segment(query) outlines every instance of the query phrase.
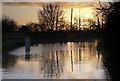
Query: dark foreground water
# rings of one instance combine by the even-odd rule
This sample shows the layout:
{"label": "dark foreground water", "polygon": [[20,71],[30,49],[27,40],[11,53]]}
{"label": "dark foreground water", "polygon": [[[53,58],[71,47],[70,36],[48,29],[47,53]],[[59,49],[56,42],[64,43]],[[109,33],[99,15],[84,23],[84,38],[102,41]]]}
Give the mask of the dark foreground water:
{"label": "dark foreground water", "polygon": [[102,58],[103,60],[102,54],[97,51],[97,45],[98,41],[96,39],[95,41],[89,42],[76,42],[58,43],[40,44],[36,44],[30,47],[30,52],[25,52],[25,47],[20,47],[9,52],[10,55],[4,63],[2,67],[2,78],[5,79],[108,79],[109,77],[109,75],[107,69],[104,67]]}

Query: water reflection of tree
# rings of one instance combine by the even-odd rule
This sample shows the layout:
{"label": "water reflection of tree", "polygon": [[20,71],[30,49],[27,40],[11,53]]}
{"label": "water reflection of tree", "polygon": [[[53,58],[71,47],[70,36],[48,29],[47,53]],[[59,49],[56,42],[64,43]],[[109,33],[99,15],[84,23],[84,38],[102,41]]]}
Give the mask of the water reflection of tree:
{"label": "water reflection of tree", "polygon": [[2,58],[2,68],[5,68],[6,70],[11,67],[13,68],[15,65],[17,61],[17,57],[14,55],[7,54],[6,57]]}
{"label": "water reflection of tree", "polygon": [[[64,49],[64,44],[58,44],[60,43],[55,44],[51,44],[50,48],[51,47],[53,47],[52,49],[47,50],[46,51],[45,46],[50,47],[47,45],[43,46],[42,52],[39,53],[41,54],[32,54],[30,59],[32,59],[29,61],[39,61],[39,70],[41,74],[40,75],[40,76],[43,75],[43,78],[51,79],[56,78],[61,78],[62,76],[66,78],[67,77],[61,74],[65,74],[70,72],[72,74],[73,74],[77,71],[78,72],[86,71],[86,69],[90,69],[86,66],[87,62],[88,64],[90,63],[95,64],[95,67],[92,68],[95,68],[95,70],[97,65],[97,68],[99,64],[96,63],[98,63],[102,60],[98,59],[102,56],[101,55],[97,55],[95,42],[87,42],[73,43],[73,42],[67,45],[73,45],[71,46],[67,46],[72,48],[68,49],[70,48]],[[63,47],[63,49],[53,49],[55,48],[54,47],[58,47],[59,48],[58,46]],[[9,63],[8,61],[7,63]],[[89,66],[91,67],[93,66]],[[85,69],[84,67],[85,67],[86,67]],[[99,68],[98,69],[99,71]]]}
{"label": "water reflection of tree", "polygon": [[71,63],[72,73],[73,71],[73,58],[72,49],[71,51]]}
{"label": "water reflection of tree", "polygon": [[47,78],[53,78],[58,77],[59,73],[63,72],[63,65],[64,63],[63,59],[64,59],[63,55],[63,51],[59,52],[61,51],[55,50],[57,51],[52,51],[45,53],[45,51],[42,55],[42,60],[41,64],[42,62],[41,67],[43,72],[44,70],[44,77]]}

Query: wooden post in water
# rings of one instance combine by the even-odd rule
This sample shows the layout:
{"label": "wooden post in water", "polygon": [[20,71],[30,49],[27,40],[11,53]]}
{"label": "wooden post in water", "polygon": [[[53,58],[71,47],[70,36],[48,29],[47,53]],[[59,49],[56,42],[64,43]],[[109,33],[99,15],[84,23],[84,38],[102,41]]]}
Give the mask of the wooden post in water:
{"label": "wooden post in water", "polygon": [[27,37],[26,35],[25,40],[25,53],[26,51],[25,58],[26,60],[30,60],[30,37]]}
{"label": "wooden post in water", "polygon": [[30,38],[29,37],[25,37],[25,50],[26,52],[30,51]]}

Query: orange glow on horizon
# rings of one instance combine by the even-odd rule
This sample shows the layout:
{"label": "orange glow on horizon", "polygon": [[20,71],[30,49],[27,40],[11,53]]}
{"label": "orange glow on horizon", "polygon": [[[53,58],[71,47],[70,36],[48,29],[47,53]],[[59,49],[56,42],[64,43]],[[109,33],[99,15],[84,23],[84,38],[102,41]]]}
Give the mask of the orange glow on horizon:
{"label": "orange glow on horizon", "polygon": [[[3,7],[3,11],[2,9],[3,14],[4,14],[15,20],[19,25],[24,25],[30,22],[33,22],[38,23],[39,22],[37,16],[38,18],[37,13],[39,9],[39,7],[31,7],[19,8],[15,8],[4,6]],[[89,7],[85,8],[73,8],[73,24],[74,22],[74,17],[79,17],[79,14],[81,18],[86,19],[94,17],[93,16],[93,11],[94,11],[91,7],[87,8]],[[63,8],[65,11],[65,15],[64,13],[66,21],[70,22],[71,20],[71,9],[67,9]]]}
{"label": "orange glow on horizon", "polygon": [[[73,22],[74,24],[74,19],[76,16],[79,20],[79,15],[81,19],[89,19],[93,18],[93,14],[94,10],[91,8],[84,8],[80,9],[76,8],[75,10],[73,7]],[[65,16],[68,22],[69,21],[70,23],[71,19],[71,9],[65,9],[66,13]]]}

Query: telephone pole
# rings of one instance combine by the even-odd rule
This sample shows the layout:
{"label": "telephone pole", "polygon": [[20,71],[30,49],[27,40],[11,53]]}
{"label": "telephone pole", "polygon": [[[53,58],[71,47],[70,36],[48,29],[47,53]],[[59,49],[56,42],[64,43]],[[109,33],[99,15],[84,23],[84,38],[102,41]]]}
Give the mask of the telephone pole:
{"label": "telephone pole", "polygon": [[80,15],[80,9],[79,12],[79,30],[80,28],[80,22],[81,24]]}
{"label": "telephone pole", "polygon": [[72,19],[73,13],[73,9],[71,9],[71,30],[72,28]]}

